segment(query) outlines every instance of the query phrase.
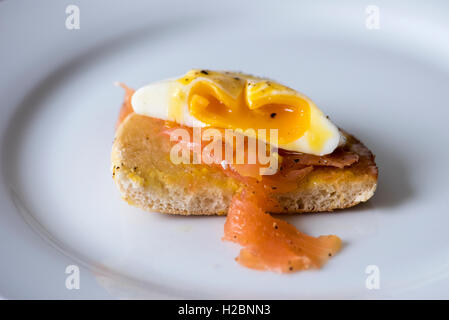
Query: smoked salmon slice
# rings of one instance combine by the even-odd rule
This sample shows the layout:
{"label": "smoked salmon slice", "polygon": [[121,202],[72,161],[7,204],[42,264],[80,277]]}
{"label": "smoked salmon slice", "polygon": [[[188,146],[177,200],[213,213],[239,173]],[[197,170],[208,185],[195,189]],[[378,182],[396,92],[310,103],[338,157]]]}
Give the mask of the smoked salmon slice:
{"label": "smoked salmon slice", "polygon": [[259,199],[248,189],[239,194],[235,195],[232,200],[224,228],[224,240],[236,242],[243,246],[239,255],[236,259],[238,263],[246,267],[259,270],[268,270],[280,273],[289,273],[302,270],[319,268],[341,248],[341,241],[339,237],[332,235],[327,236],[313,237],[300,232],[292,225],[285,221],[275,218],[263,209],[263,199]]}
{"label": "smoked salmon slice", "polygon": [[135,91],[135,90],[130,88],[124,84],[122,83],[116,83],[116,85],[122,87],[125,91],[125,95],[124,99],[119,115],[116,125],[116,130],[118,127],[129,114],[133,112],[132,104],[131,103],[131,99]]}
{"label": "smoked salmon slice", "polygon": [[[270,195],[281,192],[288,192],[294,190],[298,182],[313,170],[313,165],[323,165],[341,167],[349,165],[358,160],[354,155],[346,153],[338,158],[326,157],[319,157],[301,154],[282,154],[284,161],[280,171],[271,176],[260,176],[259,169],[263,166],[258,163],[254,164],[230,164],[222,168],[226,174],[240,181],[246,188],[236,194],[232,199],[224,227],[224,240],[235,242],[243,247],[236,259],[239,264],[252,269],[272,271],[282,273],[289,273],[302,270],[320,268],[326,263],[328,259],[341,249],[341,239],[334,235],[314,237],[305,234],[299,231],[292,225],[285,221],[275,218],[269,214],[269,210],[279,205]],[[133,111],[131,100],[134,90],[119,82],[120,87],[125,88],[125,98],[119,116],[117,127]],[[175,129],[182,127],[173,123],[162,127],[161,135],[169,135]],[[195,144],[190,140],[185,146],[189,151],[193,151]],[[205,148],[203,143],[199,150]],[[192,130],[189,126],[184,129]],[[218,165],[214,163],[209,165]]]}

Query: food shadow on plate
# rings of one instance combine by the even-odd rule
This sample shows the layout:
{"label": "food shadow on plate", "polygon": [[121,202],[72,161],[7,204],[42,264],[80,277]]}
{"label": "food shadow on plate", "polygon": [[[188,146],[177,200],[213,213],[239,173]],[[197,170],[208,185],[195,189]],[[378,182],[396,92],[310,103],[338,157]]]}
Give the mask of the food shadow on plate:
{"label": "food shadow on plate", "polygon": [[397,149],[390,145],[389,145],[387,141],[380,141],[372,147],[373,152],[376,156],[376,161],[379,172],[377,189],[372,199],[369,200],[364,207],[370,207],[382,209],[392,209],[401,205],[413,196],[413,189],[410,180],[413,168],[411,168],[410,161],[408,161],[407,156],[402,153]]}

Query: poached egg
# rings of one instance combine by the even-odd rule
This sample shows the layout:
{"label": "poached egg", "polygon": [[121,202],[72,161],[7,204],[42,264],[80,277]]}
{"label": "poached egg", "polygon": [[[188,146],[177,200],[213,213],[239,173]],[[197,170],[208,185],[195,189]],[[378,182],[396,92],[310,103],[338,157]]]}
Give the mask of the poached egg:
{"label": "poached egg", "polygon": [[135,113],[147,116],[175,122],[181,125],[192,127],[210,127],[236,130],[248,136],[257,138],[269,143],[263,136],[257,137],[257,129],[278,129],[278,140],[277,147],[291,151],[319,155],[331,154],[343,139],[338,129],[308,97],[290,88],[272,80],[237,72],[202,70],[191,70],[182,77],[160,81],[149,84],[137,90],[132,97],[131,103]]}

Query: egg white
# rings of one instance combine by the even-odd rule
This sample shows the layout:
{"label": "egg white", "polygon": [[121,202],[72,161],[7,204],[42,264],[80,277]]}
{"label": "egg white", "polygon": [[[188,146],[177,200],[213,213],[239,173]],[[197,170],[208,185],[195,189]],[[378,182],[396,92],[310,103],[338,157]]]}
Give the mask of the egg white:
{"label": "egg white", "polygon": [[[188,100],[188,93],[196,81],[212,81],[207,78],[198,77],[187,85],[181,83],[175,79],[169,79],[149,84],[137,90],[132,97],[131,103],[135,113],[164,120],[173,121],[184,126],[195,127],[207,127],[208,125],[192,116],[189,111]],[[291,151],[317,155],[321,156],[332,153],[336,148],[344,142],[344,136],[340,134],[339,130],[307,96],[298,93],[298,95],[309,103],[311,114],[310,128],[305,133],[302,137],[292,142],[284,144],[278,144],[279,148]],[[313,133],[314,125],[316,130],[327,130],[328,137],[319,150],[314,149],[310,142],[310,137]],[[176,118],[169,112],[169,108],[174,104],[179,104],[180,112],[177,112]]]}

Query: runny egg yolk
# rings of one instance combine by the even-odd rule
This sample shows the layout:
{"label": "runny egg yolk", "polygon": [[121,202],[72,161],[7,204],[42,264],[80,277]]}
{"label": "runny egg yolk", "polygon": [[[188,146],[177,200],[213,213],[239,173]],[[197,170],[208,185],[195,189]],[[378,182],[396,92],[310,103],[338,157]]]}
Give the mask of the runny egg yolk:
{"label": "runny egg yolk", "polygon": [[[285,150],[320,155],[331,154],[343,140],[338,129],[308,97],[290,88],[271,80],[236,72],[201,70],[192,70],[180,78],[163,80],[149,84],[137,90],[132,97],[131,101],[134,112],[143,115],[173,122],[188,127],[213,127],[221,129],[230,129],[241,132],[245,136],[254,137],[262,141],[267,142]],[[277,128],[276,132],[270,131]]]}
{"label": "runny egg yolk", "polygon": [[[304,99],[296,94],[294,90],[274,82],[249,76],[244,78],[240,74],[232,73],[218,73],[209,71],[205,72],[192,71],[180,80],[183,84],[192,84],[188,96],[188,107],[192,116],[210,126],[233,129],[254,129],[257,134],[257,129],[267,129],[267,135],[270,129],[278,129],[278,144],[287,144],[301,138],[310,127],[311,113],[309,103]],[[199,78],[196,82],[194,78]]]}

